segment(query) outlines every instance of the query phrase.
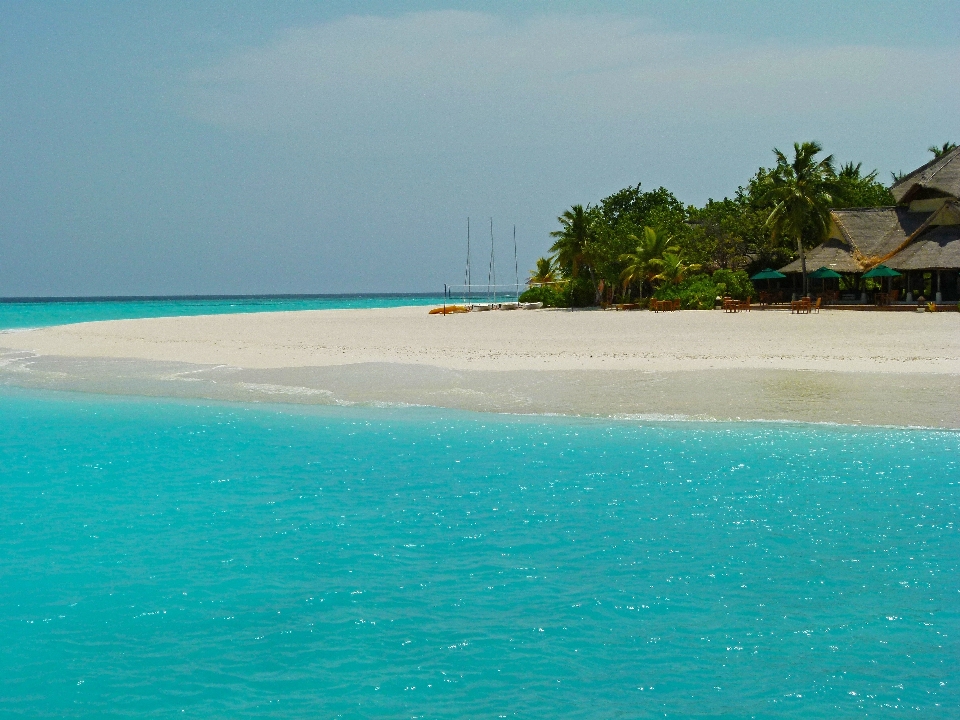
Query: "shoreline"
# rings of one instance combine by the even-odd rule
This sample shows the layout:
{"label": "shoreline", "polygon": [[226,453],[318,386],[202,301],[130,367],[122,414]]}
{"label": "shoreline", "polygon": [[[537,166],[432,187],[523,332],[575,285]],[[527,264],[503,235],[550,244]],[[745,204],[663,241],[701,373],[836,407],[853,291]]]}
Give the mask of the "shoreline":
{"label": "shoreline", "polygon": [[246,399],[223,399],[198,395],[144,394],[93,391],[76,388],[70,389],[22,385],[0,382],[0,401],[5,397],[43,401],[140,403],[145,402],[169,403],[174,406],[219,408],[229,411],[246,411],[276,413],[311,414],[315,412],[335,411],[357,412],[365,419],[383,412],[383,418],[400,417],[406,411],[428,413],[440,419],[459,416],[474,420],[488,416],[494,421],[499,418],[521,422],[564,422],[607,425],[660,425],[681,424],[711,426],[741,425],[828,428],[843,430],[887,430],[950,433],[960,433],[960,425],[913,425],[854,422],[846,423],[827,420],[806,420],[783,418],[732,418],[636,413],[603,415],[491,411],[468,409],[425,404],[391,403],[296,403],[274,398]]}
{"label": "shoreline", "polygon": [[627,417],[687,418],[691,420],[791,422],[960,429],[960,316],[895,314],[794,316],[756,313],[735,315],[707,311],[674,313],[579,313],[520,311],[429,317],[422,306],[373,310],[327,310],[106,321],[19,331],[0,336],[0,384],[27,388],[237,402],[336,405],[417,405],[482,412],[610,418]]}

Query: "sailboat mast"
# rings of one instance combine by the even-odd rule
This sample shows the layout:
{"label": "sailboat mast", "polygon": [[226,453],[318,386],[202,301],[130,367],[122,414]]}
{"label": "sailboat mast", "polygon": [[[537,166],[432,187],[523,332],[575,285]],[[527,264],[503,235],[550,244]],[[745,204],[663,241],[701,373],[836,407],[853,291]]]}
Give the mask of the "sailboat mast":
{"label": "sailboat mast", "polygon": [[470,220],[468,216],[467,221],[467,253],[465,273],[465,283],[467,294],[465,299],[465,303],[469,301],[471,290],[471,278],[470,255]]}
{"label": "sailboat mast", "polygon": [[517,247],[516,234],[516,227],[514,224],[513,229],[513,235],[515,258],[515,272],[516,294],[516,301],[519,302],[519,284],[518,261]]}
{"label": "sailboat mast", "polygon": [[491,216],[490,221],[491,251],[489,272],[488,273],[488,294],[492,292],[491,302],[495,304],[496,298],[496,280],[495,257],[494,245],[493,226],[493,221]]}

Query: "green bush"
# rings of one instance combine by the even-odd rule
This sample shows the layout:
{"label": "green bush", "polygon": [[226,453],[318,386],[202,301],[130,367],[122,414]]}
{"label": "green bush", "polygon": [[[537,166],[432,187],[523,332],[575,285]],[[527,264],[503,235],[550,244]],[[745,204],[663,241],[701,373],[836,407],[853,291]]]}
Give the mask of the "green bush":
{"label": "green bush", "polygon": [[733,271],[721,269],[714,272],[712,278],[713,283],[723,292],[716,293],[719,295],[728,295],[735,299],[745,300],[747,297],[758,298],[757,293],[747,273],[743,270]]}
{"label": "green bush", "polygon": [[573,279],[567,280],[557,284],[541,286],[533,286],[520,295],[520,302],[543,302],[545,307],[589,307],[595,304],[596,295],[594,287],[588,277],[580,277]]}
{"label": "green bush", "polygon": [[542,302],[545,307],[568,307],[569,303],[563,285],[548,285],[544,286],[533,286],[522,293],[519,297],[519,302]]}
{"label": "green bush", "polygon": [[656,290],[654,297],[659,300],[681,300],[681,309],[712,309],[715,303],[715,299],[718,294],[718,288],[709,275],[699,274],[687,278],[682,283],[674,285],[665,285]]}

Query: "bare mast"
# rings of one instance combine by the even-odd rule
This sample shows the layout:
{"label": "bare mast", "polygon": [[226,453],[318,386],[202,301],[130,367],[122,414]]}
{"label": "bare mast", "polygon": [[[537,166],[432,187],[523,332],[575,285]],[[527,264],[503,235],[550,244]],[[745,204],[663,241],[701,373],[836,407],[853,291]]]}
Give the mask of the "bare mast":
{"label": "bare mast", "polygon": [[465,279],[466,293],[465,303],[470,302],[471,286],[471,276],[470,253],[470,220],[468,216],[467,221],[467,254],[465,272]]}
{"label": "bare mast", "polygon": [[488,273],[488,297],[491,297],[491,303],[496,303],[496,278],[495,257],[494,246],[493,223],[492,216],[490,222],[491,252]]}
{"label": "bare mast", "polygon": [[518,260],[517,248],[516,233],[516,227],[514,224],[513,229],[514,252],[515,256],[515,272],[516,294],[516,301],[519,302],[519,283]]}

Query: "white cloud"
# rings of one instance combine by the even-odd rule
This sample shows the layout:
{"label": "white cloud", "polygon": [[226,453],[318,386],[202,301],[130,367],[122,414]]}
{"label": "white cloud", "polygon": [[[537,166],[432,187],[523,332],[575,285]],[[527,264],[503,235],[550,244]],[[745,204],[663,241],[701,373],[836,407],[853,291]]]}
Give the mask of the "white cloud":
{"label": "white cloud", "polygon": [[[198,118],[224,128],[300,135],[334,147],[377,149],[392,143],[434,144],[470,140],[511,144],[560,141],[578,134],[622,134],[639,123],[652,135],[679,125],[707,133],[717,123],[820,117],[843,113],[861,116],[907,109],[929,102],[932,83],[949,87],[960,78],[960,49],[909,50],[872,46],[836,46],[771,44],[739,45],[721,37],[665,32],[645,21],[614,16],[547,15],[515,21],[478,13],[443,11],[394,17],[350,17],[318,26],[290,30],[263,47],[244,49],[190,75],[187,88],[189,110]],[[943,95],[939,101],[956,114],[958,100]]]}

